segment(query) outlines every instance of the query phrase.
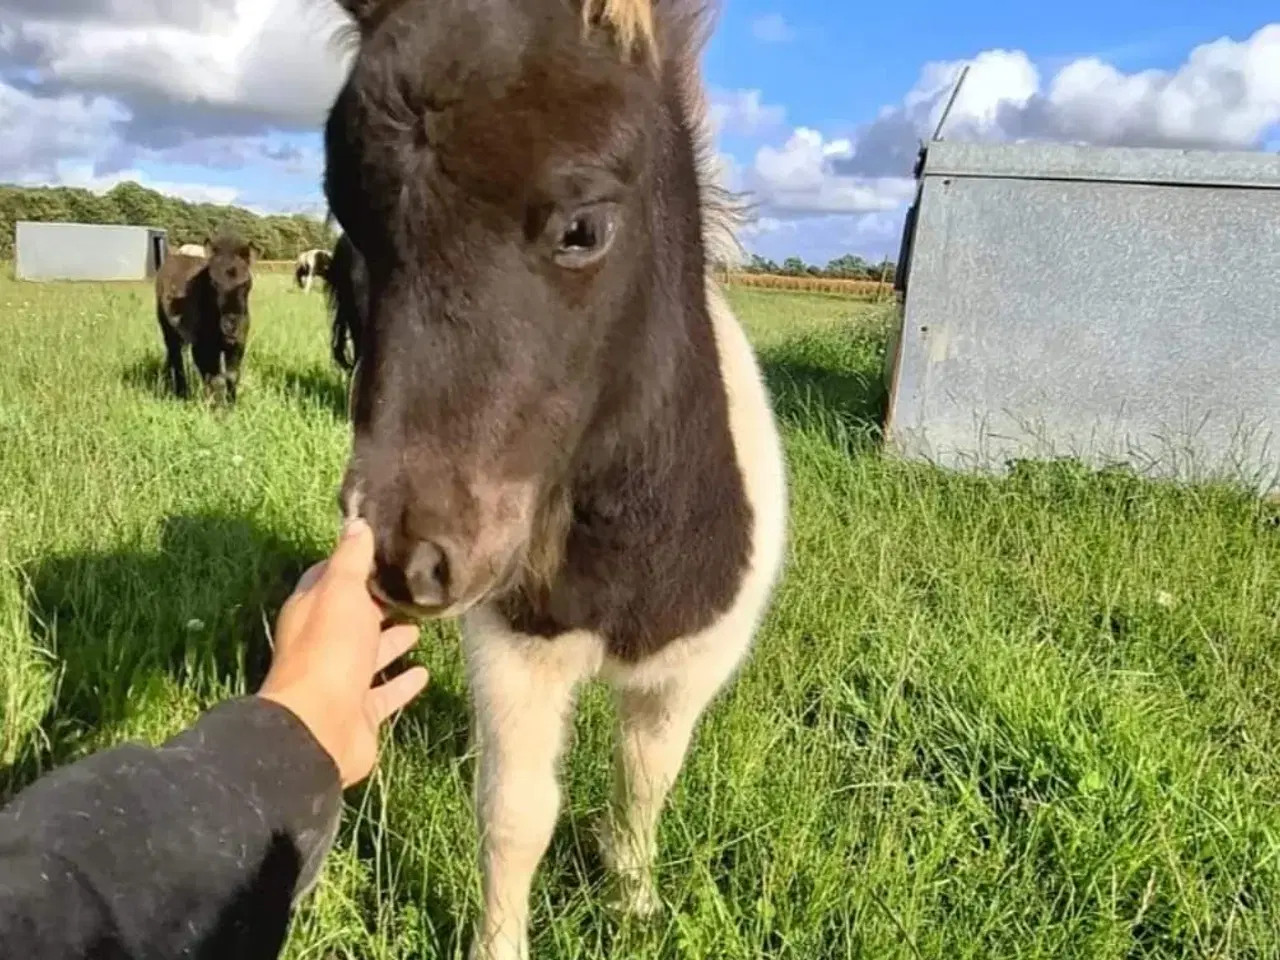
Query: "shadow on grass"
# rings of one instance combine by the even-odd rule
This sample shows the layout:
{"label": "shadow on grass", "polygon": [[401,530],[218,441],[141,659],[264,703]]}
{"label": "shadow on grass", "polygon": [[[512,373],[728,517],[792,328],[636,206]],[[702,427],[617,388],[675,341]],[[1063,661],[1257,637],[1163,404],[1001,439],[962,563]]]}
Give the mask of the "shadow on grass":
{"label": "shadow on grass", "polygon": [[[178,399],[173,392],[166,362],[163,357],[151,353],[139,358],[127,366],[122,373],[122,382],[128,387],[146,395],[162,399]],[[188,365],[189,377],[191,372]]]}
{"label": "shadow on grass", "polygon": [[58,696],[42,727],[51,735],[50,760],[60,763],[96,733],[160,726],[175,694],[201,706],[228,689],[256,689],[271,659],[266,632],[299,576],[318,557],[313,549],[277,536],[240,517],[210,514],[170,517],[163,522],[159,545],[53,557],[27,566],[33,593],[30,627],[33,636],[46,638],[63,671]]}
{"label": "shadow on grass", "polygon": [[[162,522],[158,545],[50,557],[24,567],[33,592],[28,618],[30,634],[54,651],[62,674],[58,694],[41,727],[53,734],[52,753],[56,761],[84,735],[123,726],[149,707],[156,679],[204,704],[231,689],[256,690],[270,664],[269,628],[303,571],[323,556],[314,546],[287,539],[244,518],[217,514],[172,516]],[[465,696],[433,683],[408,710],[406,718],[426,744],[427,755],[444,764],[466,755],[468,716]]]}
{"label": "shadow on grass", "polygon": [[887,405],[887,392],[875,371],[855,371],[835,365],[827,366],[798,358],[766,355],[762,358],[763,371],[773,400],[774,410],[783,421],[800,426],[825,418],[833,418],[858,430],[878,433],[883,426]]}
{"label": "shadow on grass", "polygon": [[[375,807],[374,820],[365,820],[353,825],[349,819],[343,830],[356,829],[355,844],[357,857],[366,864],[382,864],[382,868],[399,874],[392,890],[378,890],[376,903],[368,902],[364,909],[366,923],[373,924],[380,918],[397,915],[402,910],[410,910],[416,922],[398,934],[398,947],[415,952],[401,955],[420,956],[430,953],[440,957],[463,956],[472,938],[473,918],[455,892],[440,880],[439,864],[426,863],[413,841],[399,836],[394,829],[377,836],[376,819],[380,813]],[[359,806],[360,801],[354,798],[349,801],[351,806]]]}
{"label": "shadow on grass", "polygon": [[173,389],[171,377],[166,361],[163,357],[151,354],[139,358],[124,368],[121,379],[125,386],[151,398],[178,403],[196,403],[224,410],[228,408],[207,394],[201,377],[188,355],[184,353],[184,368],[191,394],[185,401],[177,396]]}
{"label": "shadow on grass", "polygon": [[[380,891],[378,904],[369,904],[366,917],[394,915],[404,908],[415,918],[414,930],[403,930],[398,944],[409,955],[464,956],[472,943],[481,905],[469,897],[413,838],[393,828],[381,832],[379,824],[394,817],[374,803],[359,823],[349,819],[344,829],[349,831],[339,843],[354,841],[357,858],[368,864],[381,863],[384,874],[396,877],[393,889]],[[594,841],[595,815],[561,811],[548,849],[539,864],[537,881],[550,895],[549,912],[562,920],[569,909],[581,903],[584,889],[592,891],[592,902],[612,890],[612,881]],[[471,793],[475,764],[468,760],[462,767],[462,784],[468,795],[467,812],[472,816]],[[469,849],[462,857],[466,873],[478,874],[480,864]],[[617,932],[611,922],[602,929],[589,931],[608,944]],[[354,791],[349,797],[350,806],[359,808],[362,798]],[[426,928],[430,942],[414,943]],[[593,913],[587,919],[594,925],[600,918]],[[445,775],[436,764],[431,775]]]}
{"label": "shadow on grass", "polygon": [[336,419],[344,423],[347,419],[348,382],[336,368],[329,370],[319,367],[312,367],[302,370],[278,367],[272,364],[266,364],[257,372],[264,381],[274,382],[279,390],[304,404],[328,411]]}
{"label": "shadow on grass", "polygon": [[[428,758],[441,765],[451,764],[465,758],[469,749],[469,707],[465,696],[431,681],[427,688],[406,711],[412,723],[428,731],[420,737],[425,743],[425,751]],[[409,735],[397,733],[403,739]],[[397,730],[408,730],[407,726]]]}
{"label": "shadow on grass", "polygon": [[[41,754],[0,772],[0,806],[43,773],[82,754],[129,738],[155,742],[176,732],[177,714],[183,723],[223,697],[258,688],[270,662],[268,628],[302,572],[320,556],[315,546],[283,537],[243,517],[218,514],[178,515],[164,520],[158,540],[132,547],[53,557],[25,567],[32,591],[29,625],[32,634],[54,650],[63,675],[60,690],[40,725],[50,742]],[[433,683],[406,712],[394,734],[425,750],[434,768],[446,768],[466,755],[468,713],[464,693]],[[470,934],[448,889],[425,885],[414,902],[425,911],[441,942],[455,942]],[[356,825],[361,858],[371,862],[378,856],[365,827]],[[371,905],[369,919],[380,913]]]}
{"label": "shadow on grass", "polygon": [[[339,370],[313,366],[302,370],[277,364],[272,357],[257,363],[251,351],[246,355],[243,371],[250,378],[271,385],[282,394],[296,399],[303,404],[325,410],[341,421],[347,421],[347,404],[348,382]],[[148,396],[160,399],[178,400],[171,387],[170,375],[164,358],[155,354],[148,354],[125,366],[121,376],[122,382],[129,388]],[[200,378],[189,358],[183,358],[193,397],[200,397]],[[246,391],[242,385],[241,396]]]}

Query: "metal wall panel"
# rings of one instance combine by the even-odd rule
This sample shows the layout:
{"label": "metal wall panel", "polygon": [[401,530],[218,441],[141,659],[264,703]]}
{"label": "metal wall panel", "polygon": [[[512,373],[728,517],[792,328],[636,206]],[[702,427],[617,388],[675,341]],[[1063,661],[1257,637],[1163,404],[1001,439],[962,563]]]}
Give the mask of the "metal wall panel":
{"label": "metal wall panel", "polygon": [[89,280],[98,281],[143,280],[153,277],[157,264],[156,241],[163,247],[165,231],[149,227],[64,223],[44,223],[21,221],[15,225],[15,276],[23,280]]}
{"label": "metal wall panel", "polygon": [[1152,475],[1191,480],[1219,476],[1274,488],[1280,466],[1280,184],[1280,158],[1259,154],[937,143],[926,160],[888,425],[889,447],[907,457],[927,459],[948,467],[1001,471],[1009,459],[1078,456],[1096,465],[1124,462]]}

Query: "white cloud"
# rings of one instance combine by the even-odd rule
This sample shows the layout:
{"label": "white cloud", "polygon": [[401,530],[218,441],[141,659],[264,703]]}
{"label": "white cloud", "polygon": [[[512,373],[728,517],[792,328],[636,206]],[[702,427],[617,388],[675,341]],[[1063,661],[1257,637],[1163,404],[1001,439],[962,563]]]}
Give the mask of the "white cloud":
{"label": "white cloud", "polygon": [[1047,93],[1051,133],[1095,142],[1130,143],[1167,142],[1242,148],[1254,146],[1266,130],[1280,120],[1280,23],[1260,30],[1247,41],[1239,43],[1224,39],[1196,48],[1184,66],[1174,73],[1149,71],[1127,76],[1093,58],[1070,64],[1054,78]]}
{"label": "white cloud", "polygon": [[[1262,147],[1269,131],[1280,121],[1280,23],[1262,27],[1246,40],[1219,39],[1195,48],[1177,70],[1148,70],[1127,74],[1095,57],[1080,58],[1062,67],[1046,81],[1023,51],[988,50],[967,61],[970,69],[942,133],[946,138],[964,140],[1047,140],[1107,145],[1252,149]],[[836,165],[843,173],[871,175],[908,170],[919,142],[932,134],[965,61],[926,63],[917,83],[899,105],[885,110],[857,134],[854,154]]]}
{"label": "white cloud", "polygon": [[230,185],[155,178],[144,169],[149,162],[227,170],[247,167],[274,168],[285,176],[295,175],[314,186],[310,192],[318,192],[320,157],[317,149],[276,142],[267,137],[214,137],[163,150],[128,147],[120,133],[130,119],[130,111],[113,98],[70,93],[53,96],[39,96],[0,82],[0,180],[25,184],[77,186],[103,193],[121,181],[132,180],[157,191],[197,202],[232,203],[242,196],[242,190]]}
{"label": "white cloud", "polygon": [[[331,42],[337,27],[346,21],[336,4],[305,0],[228,0],[232,8],[216,18],[192,19],[169,7],[152,9],[150,23],[143,17],[118,18],[108,7],[75,20],[55,16],[56,8],[28,13],[7,31],[6,47],[22,46],[46,83],[109,93],[128,101],[202,106],[210,109],[257,116],[286,126],[317,126],[339,88],[347,68],[347,57]],[[83,5],[102,7],[104,0],[84,0]]]}
{"label": "white cloud", "polygon": [[742,228],[741,235],[745,238],[753,238],[790,230],[796,225],[796,221],[784,220],[770,216],[764,216],[756,219]]}
{"label": "white cloud", "polygon": [[896,209],[913,194],[914,184],[909,177],[863,177],[840,174],[836,168],[837,164],[853,156],[853,143],[846,139],[827,141],[819,131],[802,127],[796,129],[782,147],[765,146],[760,148],[746,177],[746,185],[767,209],[777,215],[801,215],[819,213],[865,214]]}
{"label": "white cloud", "polygon": [[229,204],[236,202],[240,195],[240,190],[231,186],[157,180],[140,170],[124,170],[105,175],[96,175],[91,164],[62,163],[58,165],[56,181],[59,185],[85,188],[97,193],[105,193],[120,182],[132,181],[163,194],[198,203]]}
{"label": "white cloud", "polygon": [[0,0],[0,12],[12,12],[24,19],[32,19],[36,14],[45,19],[78,21],[93,20],[110,23],[140,23],[177,22],[197,28],[215,22],[228,13],[228,0],[207,0],[198,4],[185,0]]}
{"label": "white cloud", "polygon": [[716,133],[731,133],[749,136],[771,131],[781,126],[785,120],[786,112],[783,106],[764,103],[762,91],[758,89],[742,89],[733,91],[714,90],[709,93],[709,114],[712,127]]}
{"label": "white cloud", "polygon": [[115,129],[128,118],[128,112],[117,102],[102,96],[67,95],[48,98],[37,97],[0,82],[0,179],[16,179],[32,175],[52,175],[59,160],[68,156],[89,156],[116,137]]}
{"label": "white cloud", "polygon": [[795,31],[787,22],[781,14],[773,13],[756,17],[752,24],[752,34],[758,40],[765,43],[787,43],[795,38]]}
{"label": "white cloud", "polygon": [[[963,66],[970,69],[942,133],[947,139],[992,141],[1049,140],[1110,145],[1259,149],[1276,140],[1280,119],[1280,24],[1271,24],[1243,40],[1219,39],[1195,48],[1177,69],[1125,73],[1093,56],[1071,61],[1046,77],[1023,50],[985,50],[968,61],[926,62],[917,81],[898,104],[883,108],[875,119],[845,137],[831,138],[812,128],[796,128],[783,143],[761,147],[745,169],[735,169],[736,182],[753,193],[762,217],[749,234],[754,248],[787,242],[811,245],[813,235],[856,251],[895,252],[903,212],[915,189],[910,177],[920,143],[931,136]],[[789,231],[781,224],[803,222],[804,230]]]}
{"label": "white cloud", "polygon": [[234,170],[248,167],[271,168],[282,175],[304,177],[318,183],[324,167],[323,153],[319,144],[295,144],[277,137],[256,135],[252,136],[217,136],[188,141],[177,146],[153,150],[136,150],[129,162],[138,162],[144,159],[165,163],[225,170]]}

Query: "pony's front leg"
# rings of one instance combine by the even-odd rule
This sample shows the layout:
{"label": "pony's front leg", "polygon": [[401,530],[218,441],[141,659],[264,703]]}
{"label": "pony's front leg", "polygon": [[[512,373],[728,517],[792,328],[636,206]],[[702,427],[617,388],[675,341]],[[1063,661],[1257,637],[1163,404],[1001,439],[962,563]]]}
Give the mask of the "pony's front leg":
{"label": "pony's front leg", "polygon": [[598,666],[598,646],[593,639],[575,634],[552,640],[515,634],[491,611],[476,611],[464,618],[464,651],[473,706],[473,746],[477,753],[474,799],[480,843],[483,909],[470,954],[472,960],[528,960],[529,899],[533,877],[552,837],[561,801],[557,767],[577,684]]}
{"label": "pony's front leg", "polygon": [[237,341],[223,345],[224,378],[226,398],[228,403],[234,405],[237,399],[238,385],[240,377],[240,371],[245,352],[244,344]]}
{"label": "pony's front leg", "polygon": [[657,839],[658,826],[664,803],[682,767],[698,718],[714,690],[673,684],[674,688],[658,692],[627,690],[614,691],[618,721],[615,737],[615,760],[613,793],[608,816],[597,828],[602,857],[620,885],[614,905],[624,913],[643,919],[662,909],[653,873],[658,850]]}
{"label": "pony's front leg", "polygon": [[628,915],[643,918],[658,912],[662,907],[654,877],[659,823],[666,799],[680,773],[699,720],[717,694],[723,689],[749,649],[753,632],[742,627],[740,617],[726,621],[693,641],[678,641],[653,663],[637,669],[611,669],[617,718],[613,796],[606,819],[597,828],[602,856],[620,885],[615,905]]}

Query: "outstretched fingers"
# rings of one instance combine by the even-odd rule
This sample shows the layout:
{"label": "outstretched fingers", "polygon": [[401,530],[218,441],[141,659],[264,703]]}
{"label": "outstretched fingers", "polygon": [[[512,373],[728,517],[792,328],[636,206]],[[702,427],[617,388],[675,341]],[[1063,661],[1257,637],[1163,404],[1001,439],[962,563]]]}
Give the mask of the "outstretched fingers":
{"label": "outstretched fingers", "polygon": [[425,688],[429,679],[429,673],[424,667],[415,666],[370,691],[366,703],[366,709],[371,720],[375,725],[379,725],[406,705]]}
{"label": "outstretched fingers", "polygon": [[415,646],[419,637],[419,631],[416,625],[404,624],[390,627],[382,632],[374,664],[374,671],[378,672],[384,669]]}
{"label": "outstretched fingers", "polygon": [[[373,723],[378,725],[401,709],[424,689],[429,679],[429,672],[421,666],[414,666],[370,691],[367,701],[367,709]],[[419,628],[415,625],[404,624],[390,627],[382,632],[375,660],[375,674],[385,669],[415,646],[419,637]]]}

